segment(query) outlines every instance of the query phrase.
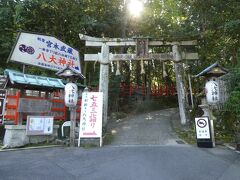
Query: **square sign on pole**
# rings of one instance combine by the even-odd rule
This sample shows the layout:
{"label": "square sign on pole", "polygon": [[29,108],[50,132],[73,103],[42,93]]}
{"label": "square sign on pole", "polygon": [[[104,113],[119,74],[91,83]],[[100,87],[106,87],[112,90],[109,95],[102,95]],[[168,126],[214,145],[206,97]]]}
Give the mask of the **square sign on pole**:
{"label": "square sign on pole", "polygon": [[80,147],[80,142],[81,138],[100,138],[100,148],[102,145],[102,119],[103,99],[103,93],[101,92],[83,92],[82,97],[81,117],[80,120],[79,134],[78,147]]}
{"label": "square sign on pole", "polygon": [[213,147],[213,142],[211,133],[211,129],[210,122],[208,117],[199,117],[195,118],[195,125],[196,133],[197,143],[198,147]]}
{"label": "square sign on pole", "polygon": [[56,38],[51,36],[32,33],[20,32],[17,39],[16,43],[10,55],[8,60],[18,62],[24,64],[36,66],[47,69],[58,71],[62,69],[68,65],[81,73],[80,62],[79,52],[73,48],[61,41]]}

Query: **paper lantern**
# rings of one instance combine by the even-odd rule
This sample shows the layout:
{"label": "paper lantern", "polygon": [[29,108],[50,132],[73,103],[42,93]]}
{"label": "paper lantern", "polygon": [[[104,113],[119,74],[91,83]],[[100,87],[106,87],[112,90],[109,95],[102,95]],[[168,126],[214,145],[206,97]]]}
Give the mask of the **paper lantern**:
{"label": "paper lantern", "polygon": [[77,105],[78,95],[78,89],[76,84],[72,83],[67,83],[65,86],[65,96],[64,101],[65,99],[65,105],[68,107],[75,107]]}
{"label": "paper lantern", "polygon": [[214,80],[214,78],[206,82],[205,87],[205,91],[208,104],[215,104],[219,102],[220,97],[219,84],[218,82]]}

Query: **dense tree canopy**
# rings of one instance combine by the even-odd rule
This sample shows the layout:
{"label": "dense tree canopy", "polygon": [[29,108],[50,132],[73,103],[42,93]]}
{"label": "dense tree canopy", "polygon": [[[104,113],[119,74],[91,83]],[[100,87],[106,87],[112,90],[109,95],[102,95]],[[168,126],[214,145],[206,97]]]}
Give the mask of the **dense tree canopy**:
{"label": "dense tree canopy", "polygon": [[[240,2],[237,0],[209,0],[206,4],[206,0],[144,0],[144,9],[140,17],[136,18],[130,15],[126,7],[128,2],[127,0],[114,0],[110,1],[104,0],[7,0],[0,0],[0,20],[1,24],[0,29],[0,61],[2,69],[10,65],[5,63],[16,38],[17,31],[22,30],[42,33],[52,35],[58,38],[80,50],[80,54],[83,55],[85,51],[92,51],[85,48],[83,42],[79,41],[78,34],[81,33],[98,37],[104,36],[109,37],[133,37],[140,36],[172,40],[181,39],[198,39],[199,43],[198,50],[200,58],[191,69],[191,73],[195,74],[213,62],[218,61],[227,66],[238,65],[239,57]],[[134,78],[135,74],[138,74],[140,64],[134,63],[132,72],[129,71],[129,63],[122,63],[122,70],[125,74],[127,79],[138,81],[137,76]],[[98,81],[98,67],[91,64],[85,67],[87,78],[90,83]],[[162,73],[162,64],[156,62],[154,71],[147,70],[147,79],[156,79],[160,82],[166,80],[159,77],[159,73]],[[167,64],[167,81],[171,81],[171,64]],[[147,63],[146,68],[151,68],[153,63]],[[87,63],[82,62],[83,68]],[[9,64],[12,66],[18,66],[14,64]],[[88,77],[88,72],[92,76]]]}

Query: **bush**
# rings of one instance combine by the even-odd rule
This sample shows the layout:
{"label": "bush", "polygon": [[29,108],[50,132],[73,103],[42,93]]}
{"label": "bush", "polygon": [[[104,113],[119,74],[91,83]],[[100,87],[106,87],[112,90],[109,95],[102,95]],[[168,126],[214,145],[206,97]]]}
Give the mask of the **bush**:
{"label": "bush", "polygon": [[223,112],[224,120],[226,117],[226,126],[235,132],[240,132],[240,91],[232,91],[229,96],[228,100],[225,102],[224,109],[224,114]]}
{"label": "bush", "polygon": [[227,128],[231,131],[235,132],[240,132],[240,69],[232,69],[228,75],[226,77],[228,92],[229,96],[227,100],[224,104],[224,106],[223,113],[222,113],[226,127]]}
{"label": "bush", "polygon": [[4,125],[0,125],[0,140],[3,140],[5,132],[5,130]]}

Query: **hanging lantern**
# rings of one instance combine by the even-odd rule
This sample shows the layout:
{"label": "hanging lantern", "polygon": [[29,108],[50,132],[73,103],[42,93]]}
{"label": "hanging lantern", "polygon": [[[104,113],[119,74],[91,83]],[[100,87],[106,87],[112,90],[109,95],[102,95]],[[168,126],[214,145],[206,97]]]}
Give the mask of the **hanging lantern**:
{"label": "hanging lantern", "polygon": [[208,103],[213,105],[219,102],[220,98],[219,93],[220,95],[219,87],[219,83],[217,82],[215,77],[214,77],[210,79],[206,82],[205,86],[205,90],[207,101]]}

